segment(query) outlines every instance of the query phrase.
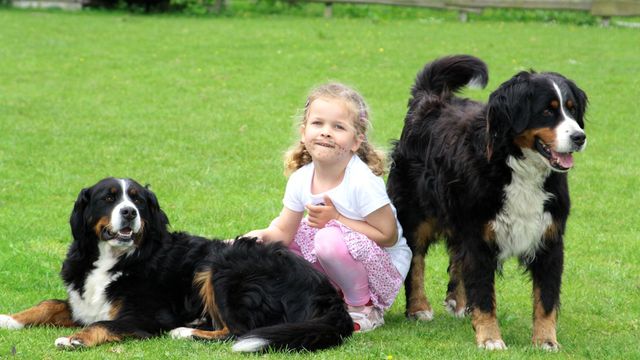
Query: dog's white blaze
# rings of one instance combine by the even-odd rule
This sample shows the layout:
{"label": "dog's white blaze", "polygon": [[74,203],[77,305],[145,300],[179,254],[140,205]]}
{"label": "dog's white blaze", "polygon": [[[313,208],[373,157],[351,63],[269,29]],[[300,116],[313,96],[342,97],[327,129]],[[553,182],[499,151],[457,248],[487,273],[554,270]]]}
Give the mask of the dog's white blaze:
{"label": "dog's white blaze", "polygon": [[499,260],[502,261],[513,256],[521,257],[529,261],[533,259],[541,244],[542,236],[547,228],[553,223],[550,213],[544,211],[544,202],[554,196],[543,189],[544,182],[551,171],[541,157],[531,149],[523,149],[524,159],[518,159],[510,156],[507,163],[512,169],[512,182],[505,187],[505,196],[503,208],[492,223],[492,226],[496,236],[496,242],[500,249]]}
{"label": "dog's white blaze", "polygon": [[563,119],[555,129],[556,135],[555,151],[565,153],[575,151],[582,151],[586,146],[586,138],[584,143],[579,149],[575,149],[571,136],[573,134],[580,133],[584,134],[584,131],[580,127],[575,119],[568,115],[566,111],[563,97],[559,88],[555,82],[551,81],[556,92],[560,103],[560,109]]}
{"label": "dog's white blaze", "polygon": [[24,325],[16,320],[12,317],[8,315],[0,315],[0,328],[3,329],[10,329],[14,330],[17,329],[21,329],[25,326]]}
{"label": "dog's white blaze", "polygon": [[106,296],[105,291],[109,284],[119,277],[122,273],[110,273],[109,271],[116,263],[118,259],[117,255],[113,253],[110,246],[104,242],[100,242],[98,246],[99,248],[99,258],[94,263],[95,268],[88,275],[84,283],[84,291],[82,294],[70,285],[68,288],[69,302],[73,310],[72,315],[74,320],[86,324],[92,323],[97,321],[110,320],[110,315],[111,305]]}
{"label": "dog's white blaze", "polygon": [[[127,207],[131,207],[139,211],[133,202],[132,202],[127,193],[128,188],[127,183],[124,179],[119,179],[123,194],[122,201],[112,209],[111,220],[112,230],[117,231],[121,229],[126,221],[122,217],[120,212],[122,208]],[[141,224],[139,213],[138,214],[131,223],[130,226],[134,233],[139,231]]]}
{"label": "dog's white blaze", "polygon": [[265,339],[259,338],[247,338],[241,339],[235,343],[232,347],[232,351],[237,352],[254,352],[259,351],[263,349],[269,345],[269,341]]}

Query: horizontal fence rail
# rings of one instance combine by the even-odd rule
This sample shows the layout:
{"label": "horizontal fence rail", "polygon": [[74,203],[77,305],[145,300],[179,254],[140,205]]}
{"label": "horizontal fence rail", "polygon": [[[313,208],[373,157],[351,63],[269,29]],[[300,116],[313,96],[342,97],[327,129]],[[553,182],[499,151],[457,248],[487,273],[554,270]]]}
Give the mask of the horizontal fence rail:
{"label": "horizontal fence rail", "polygon": [[325,16],[330,17],[332,13],[331,7],[333,3],[364,4],[375,4],[401,6],[409,6],[442,9],[459,10],[461,13],[461,19],[464,20],[467,12],[480,12],[484,9],[493,8],[532,9],[549,10],[569,10],[590,12],[592,15],[604,17],[606,22],[612,16],[640,16],[640,0],[304,0],[308,2],[326,3]]}

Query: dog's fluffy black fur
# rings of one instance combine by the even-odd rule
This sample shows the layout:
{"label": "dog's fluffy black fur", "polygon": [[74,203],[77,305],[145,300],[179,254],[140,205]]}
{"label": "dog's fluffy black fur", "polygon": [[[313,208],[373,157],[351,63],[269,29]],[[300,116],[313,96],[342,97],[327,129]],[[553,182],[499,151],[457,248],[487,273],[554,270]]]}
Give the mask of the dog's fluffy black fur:
{"label": "dog's fluffy black fur", "polygon": [[556,324],[563,267],[563,236],[570,206],[566,172],[573,166],[572,152],[583,150],[586,145],[584,126],[587,97],[572,81],[557,73],[520,72],[492,93],[487,104],[455,96],[456,92],[468,84],[486,86],[488,79],[487,66],[480,60],[472,56],[458,55],[439,59],[429,64],[417,75],[400,139],[394,143],[388,189],[414,257],[406,282],[407,316],[429,321],[434,314],[424,292],[424,258],[430,245],[440,237],[446,238],[450,259],[449,271],[450,279],[445,304],[448,310],[459,317],[471,312],[478,346],[490,349],[505,349],[495,315],[494,274],[506,258],[516,256],[531,275],[533,282],[534,312],[533,343],[549,349],[557,349]]}
{"label": "dog's fluffy black fur", "polygon": [[[68,300],[48,300],[17,314],[0,316],[0,327],[11,328],[40,325],[83,326],[82,330],[70,336],[57,339],[56,346],[66,348],[93,346],[106,342],[119,341],[126,337],[147,338],[171,330],[172,337],[211,339],[239,338],[232,348],[237,351],[257,351],[268,349],[316,350],[339,345],[352,334],[353,324],[342,299],[327,278],[280,244],[259,244],[252,238],[237,238],[232,243],[208,239],[181,232],[170,232],[167,228],[169,222],[152,191],[130,179],[107,178],[80,192],[70,218],[73,240],[63,265],[61,275],[68,292]],[[195,323],[203,324],[201,328],[185,327]]]}

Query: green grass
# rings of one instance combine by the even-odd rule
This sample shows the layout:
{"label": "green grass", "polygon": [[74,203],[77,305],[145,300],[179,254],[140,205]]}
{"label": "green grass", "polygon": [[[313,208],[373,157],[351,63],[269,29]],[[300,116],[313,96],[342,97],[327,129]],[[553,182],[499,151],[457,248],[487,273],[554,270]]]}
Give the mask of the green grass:
{"label": "green grass", "polygon": [[[558,354],[548,354],[531,348],[531,284],[512,261],[507,262],[504,277],[497,282],[499,320],[509,351],[493,354],[476,349],[469,320],[453,319],[438,305],[444,296],[446,260],[443,247],[434,248],[428,260],[427,289],[435,306],[436,318],[432,323],[414,323],[403,319],[404,296],[400,296],[386,317],[387,325],[373,333],[356,335],[340,348],[313,354],[267,354],[259,358],[373,359],[580,358],[640,358],[638,339],[640,325],[639,204],[638,95],[640,72],[638,65],[639,30],[539,23],[495,22],[462,23],[430,19],[332,19],[291,16],[197,18],[80,12],[76,13],[0,10],[0,216],[0,313],[16,312],[43,299],[66,296],[57,273],[70,241],[68,217],[79,190],[106,176],[125,176],[151,184],[175,229],[226,238],[266,224],[279,212],[285,181],[282,175],[281,154],[295,139],[293,118],[312,86],[331,79],[349,83],[361,91],[373,109],[373,141],[384,148],[400,133],[410,86],[423,63],[445,54],[466,53],[477,55],[489,63],[491,79],[487,90],[466,92],[469,97],[486,100],[490,91],[521,69],[557,70],[575,80],[589,95],[587,152],[576,156],[576,168],[570,173],[573,207],[566,235],[566,263],[558,331],[562,349]],[[0,358],[38,359],[133,358],[247,358],[230,354],[230,344],[173,341],[167,338],[119,343],[77,352],[58,351],[52,346],[55,338],[72,332],[67,329],[42,328],[17,331],[0,330]]]}

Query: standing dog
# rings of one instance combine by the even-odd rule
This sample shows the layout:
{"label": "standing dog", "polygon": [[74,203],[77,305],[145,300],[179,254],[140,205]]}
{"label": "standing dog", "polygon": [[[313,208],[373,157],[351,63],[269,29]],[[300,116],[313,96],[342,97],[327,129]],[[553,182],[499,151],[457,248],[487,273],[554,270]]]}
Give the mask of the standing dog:
{"label": "standing dog", "polygon": [[588,98],[572,81],[557,73],[520,72],[492,93],[487,104],[457,97],[455,93],[467,84],[486,86],[488,79],[487,66],[476,57],[458,55],[439,59],[429,64],[417,75],[401,137],[394,145],[391,170],[388,179],[388,190],[413,253],[412,267],[405,283],[407,316],[423,320],[432,320],[433,312],[424,292],[424,259],[429,246],[440,237],[445,237],[450,258],[448,290],[445,301],[446,308],[458,317],[470,312],[478,346],[487,349],[505,349],[496,318],[494,278],[503,261],[510,257],[517,257],[530,274],[533,281],[533,343],[546,349],[556,350],[559,346],[556,337],[556,324],[563,267],[563,236],[570,207],[567,173],[573,166],[572,153],[585,149],[584,116]]}
{"label": "standing dog", "polygon": [[[342,299],[328,279],[304,260],[277,244],[262,245],[251,238],[238,238],[231,244],[167,230],[168,220],[152,191],[129,179],[107,178],[80,192],[70,218],[73,241],[63,264],[61,275],[68,292],[68,300],[47,300],[34,307],[13,315],[0,315],[0,328],[18,329],[27,326],[51,325],[68,327],[83,326],[82,330],[70,336],[58,338],[54,345],[63,348],[89,347],[108,342],[121,341],[124,337],[147,338],[171,330],[171,336],[179,338],[219,339],[239,337],[232,349],[236,351],[259,351],[267,348],[317,350],[341,344],[353,331],[353,324]],[[184,327],[202,318],[215,329],[194,329]]]}

